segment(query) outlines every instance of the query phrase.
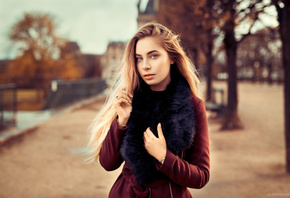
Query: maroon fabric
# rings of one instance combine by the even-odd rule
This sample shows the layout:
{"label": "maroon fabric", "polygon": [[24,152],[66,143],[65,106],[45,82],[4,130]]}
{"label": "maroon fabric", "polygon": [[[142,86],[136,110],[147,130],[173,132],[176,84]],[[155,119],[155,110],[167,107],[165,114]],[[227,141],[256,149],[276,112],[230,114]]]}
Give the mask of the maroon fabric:
{"label": "maroon fabric", "polygon": [[[205,186],[209,180],[210,174],[209,143],[208,126],[204,102],[200,99],[196,97],[192,98],[193,107],[196,113],[196,134],[193,143],[190,148],[184,151],[183,159],[181,159],[168,150],[165,158],[164,165],[156,164],[156,168],[167,176],[163,179],[156,181],[144,187],[138,185],[135,177],[131,172],[129,164],[125,162],[122,172],[114,184],[110,192],[109,197],[111,198],[130,197],[134,198],[149,197],[155,198],[164,197],[171,197],[171,192],[174,198],[175,197],[183,198],[192,197],[186,187],[195,188],[201,188]],[[99,159],[102,166],[108,171],[114,170],[120,167],[124,160],[123,160],[119,150],[123,135],[126,131],[126,129],[119,129],[116,118],[112,123],[112,124],[106,138],[100,151]]]}

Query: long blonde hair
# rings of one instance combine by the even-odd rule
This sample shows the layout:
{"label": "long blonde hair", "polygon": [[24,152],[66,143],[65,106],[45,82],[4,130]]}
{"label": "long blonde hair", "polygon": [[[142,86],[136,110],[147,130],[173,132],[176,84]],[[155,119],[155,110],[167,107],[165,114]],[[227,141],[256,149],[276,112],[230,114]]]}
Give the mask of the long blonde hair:
{"label": "long blonde hair", "polygon": [[160,39],[162,47],[166,50],[170,57],[175,63],[180,74],[184,76],[187,81],[194,96],[199,96],[198,86],[200,82],[197,76],[196,69],[180,45],[180,41],[178,36],[172,33],[169,29],[162,25],[157,23],[149,23],[141,27],[134,36],[127,44],[124,54],[122,63],[117,71],[113,82],[110,89],[110,94],[108,94],[107,99],[104,105],[89,127],[90,139],[88,144],[89,150],[89,161],[91,162],[98,158],[101,147],[110,127],[112,121],[116,118],[117,114],[115,108],[113,107],[113,103],[118,93],[123,89],[124,89],[133,94],[133,91],[138,87],[140,82],[135,62],[135,48],[137,41],[145,37],[155,37]]}

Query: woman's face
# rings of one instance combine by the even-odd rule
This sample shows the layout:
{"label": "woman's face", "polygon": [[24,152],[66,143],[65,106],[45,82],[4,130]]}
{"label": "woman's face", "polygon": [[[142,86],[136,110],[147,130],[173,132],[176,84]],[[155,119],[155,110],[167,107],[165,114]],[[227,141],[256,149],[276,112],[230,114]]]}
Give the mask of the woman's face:
{"label": "woman's face", "polygon": [[142,79],[150,86],[151,90],[156,91],[161,91],[165,90],[171,79],[170,76],[170,65],[174,62],[170,58],[166,50],[161,46],[160,42],[157,38],[153,37],[146,37],[137,41],[136,46],[136,52],[135,57],[136,59],[137,69]]}

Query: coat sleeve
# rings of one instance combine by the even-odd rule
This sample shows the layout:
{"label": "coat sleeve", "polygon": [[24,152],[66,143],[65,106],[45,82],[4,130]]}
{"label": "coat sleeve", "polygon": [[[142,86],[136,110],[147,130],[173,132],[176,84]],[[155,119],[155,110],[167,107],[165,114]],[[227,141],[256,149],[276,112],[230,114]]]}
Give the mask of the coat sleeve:
{"label": "coat sleeve", "polygon": [[206,112],[204,102],[200,99],[193,99],[193,105],[195,106],[196,116],[196,134],[193,143],[190,148],[186,150],[186,155],[184,160],[175,155],[170,151],[168,149],[163,165],[157,165],[157,169],[166,175],[174,182],[179,185],[188,187],[193,188],[201,188],[205,186],[209,180],[210,172],[209,146],[209,141],[208,126]]}
{"label": "coat sleeve", "polygon": [[112,123],[107,135],[104,141],[99,154],[99,159],[100,163],[105,170],[110,171],[117,170],[123,162],[124,161],[120,153],[120,147],[123,135],[126,130],[126,128],[122,129],[119,129],[117,121],[117,118],[115,118]]}

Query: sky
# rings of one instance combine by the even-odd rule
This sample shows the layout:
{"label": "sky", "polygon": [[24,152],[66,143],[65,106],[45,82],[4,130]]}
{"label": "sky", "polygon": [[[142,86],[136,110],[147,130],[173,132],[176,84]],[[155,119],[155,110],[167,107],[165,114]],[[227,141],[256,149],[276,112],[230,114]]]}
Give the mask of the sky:
{"label": "sky", "polygon": [[[16,51],[9,39],[8,34],[13,24],[14,24],[22,18],[25,12],[37,11],[50,14],[54,16],[57,27],[57,32],[59,36],[78,43],[83,53],[102,54],[105,52],[109,41],[128,41],[134,34],[137,30],[137,17],[138,13],[137,8],[137,4],[138,0],[0,0],[0,59],[13,58],[17,55]],[[261,15],[265,24],[257,24],[255,29],[259,29],[267,25],[277,26],[277,22],[275,19],[276,12],[273,6],[266,11],[273,16]],[[243,24],[236,30],[241,33],[248,29],[249,24]],[[147,4],[148,0],[141,0],[141,10],[144,10]],[[246,5],[250,1],[244,1]],[[269,0],[263,0],[266,2]]]}
{"label": "sky", "polygon": [[[137,14],[138,16],[137,4],[138,0],[0,0],[0,59],[10,58],[14,58],[16,54],[8,37],[8,34],[13,24],[20,20],[25,12],[37,11],[39,12],[48,13],[54,16],[57,27],[57,32],[60,37],[65,38],[78,43],[82,52],[84,53],[103,54],[107,47],[108,41],[126,41],[130,39],[137,30]],[[141,10],[145,8],[148,0],[141,0]]]}

